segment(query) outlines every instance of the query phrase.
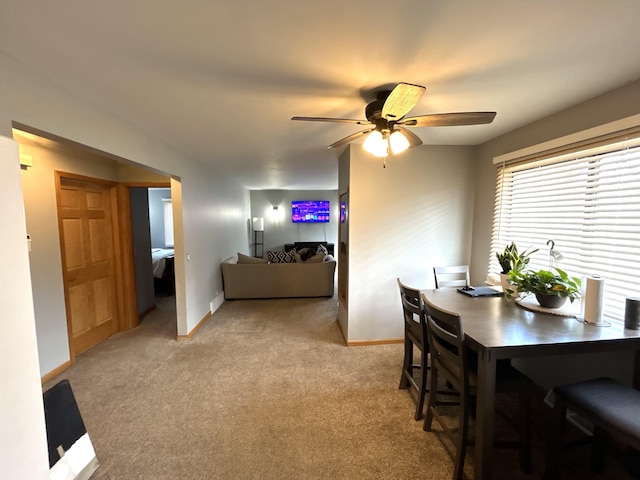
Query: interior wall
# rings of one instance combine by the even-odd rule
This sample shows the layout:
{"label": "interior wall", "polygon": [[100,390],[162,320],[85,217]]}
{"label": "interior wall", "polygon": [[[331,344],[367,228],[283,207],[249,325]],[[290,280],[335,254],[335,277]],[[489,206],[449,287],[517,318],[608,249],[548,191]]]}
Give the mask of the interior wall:
{"label": "interior wall", "polygon": [[[283,250],[285,243],[292,243],[298,241],[324,241],[337,245],[339,217],[339,196],[337,190],[252,190],[250,194],[251,202],[251,217],[263,217],[265,222],[264,241],[264,257],[269,250]],[[317,224],[294,224],[291,220],[291,204],[292,200],[329,200],[331,212],[330,222]],[[251,235],[251,252],[241,252],[253,255],[253,239]],[[278,206],[277,213],[272,207]]]}
{"label": "interior wall", "polygon": [[361,147],[349,144],[341,154],[339,158],[338,169],[339,195],[346,197],[346,216],[345,223],[339,229],[339,234],[338,245],[336,243],[338,264],[338,320],[342,334],[346,337],[348,333],[349,315],[348,305],[349,299],[349,288],[348,284],[349,272],[349,235],[350,213],[349,182],[350,184],[350,163],[351,151],[355,148]]}
{"label": "interior wall", "polygon": [[151,256],[151,248],[148,189],[144,187],[129,188],[130,196],[133,245],[137,309],[139,315],[149,310],[156,305],[155,298],[153,274],[153,266]]}
{"label": "interior wall", "polygon": [[0,450],[2,454],[2,478],[44,480],[49,478],[49,469],[45,427],[36,338],[35,321],[26,237],[27,233],[22,200],[18,147],[10,138],[0,136],[0,221],[3,226],[3,233],[0,237],[0,286],[0,303],[2,307],[2,323],[3,331],[0,337],[0,362],[3,366],[0,376],[2,391],[0,398]]}
{"label": "interior wall", "polygon": [[51,371],[70,360],[61,255],[55,183],[55,171],[60,171],[113,181],[117,181],[118,171],[114,161],[106,160],[78,149],[66,148],[55,142],[45,141],[40,144],[20,143],[20,153],[28,155],[32,158],[33,166],[22,172],[23,198],[28,232],[31,237],[30,269],[31,273],[40,365],[43,375]]}
{"label": "interior wall", "polygon": [[[476,185],[472,259],[473,283],[484,280],[488,269],[495,188],[496,167],[492,162],[494,157],[638,114],[640,113],[640,80],[639,80],[516,130],[479,146],[475,173]],[[584,355],[523,359],[516,362],[519,367],[540,384],[548,388],[560,384],[601,375],[609,375],[631,384],[633,363],[633,352],[618,352],[613,354]],[[630,296],[640,296],[640,278],[636,285],[630,285]]]}
{"label": "interior wall", "polygon": [[470,257],[474,190],[473,164],[475,156],[474,147],[436,146],[421,146],[409,150],[401,155],[387,159],[387,167],[383,168],[381,160],[370,156],[360,148],[350,148],[349,197],[349,261],[348,342],[397,339],[403,337],[403,322],[396,278],[416,288],[434,288],[432,268],[439,265],[467,264]]}
{"label": "interior wall", "polygon": [[[179,220],[183,230],[180,234],[183,241],[180,248],[176,248],[176,280],[181,286],[176,293],[176,299],[179,335],[186,335],[209,314],[211,299],[223,289],[219,263],[241,249],[248,250],[248,237],[246,219],[250,216],[248,190],[207,165],[184,155],[160,139],[151,137],[144,132],[103,110],[97,109],[10,58],[0,52],[0,69],[3,73],[3,82],[0,91],[0,134],[11,138],[13,122],[18,122],[44,132],[85,145],[114,157],[130,160],[158,172],[163,172],[179,180],[180,190],[186,197],[177,202],[173,187],[172,196],[174,203],[174,223]],[[44,337],[53,340],[55,351],[41,360],[42,376],[59,365],[58,361],[69,356],[61,354],[60,335],[57,330]],[[56,269],[44,273],[55,284],[62,281],[60,272]],[[55,301],[63,302],[62,290],[58,288],[60,295]],[[57,234],[50,237],[51,241],[57,241]]]}

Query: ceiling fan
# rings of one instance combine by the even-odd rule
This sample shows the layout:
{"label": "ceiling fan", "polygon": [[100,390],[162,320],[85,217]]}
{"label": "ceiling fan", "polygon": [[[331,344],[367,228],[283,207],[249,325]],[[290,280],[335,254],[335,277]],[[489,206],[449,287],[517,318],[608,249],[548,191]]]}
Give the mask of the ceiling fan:
{"label": "ceiling fan", "polygon": [[307,121],[351,123],[370,127],[341,139],[326,148],[336,148],[367,135],[363,147],[370,153],[376,156],[385,157],[391,154],[400,153],[408,148],[418,146],[424,142],[416,135],[405,127],[463,126],[491,123],[496,116],[496,112],[469,112],[434,114],[406,117],[407,113],[416,106],[425,91],[425,87],[406,83],[399,83],[391,90],[378,91],[376,100],[367,105],[365,111],[366,120],[345,119],[341,118],[309,117],[294,116],[291,120]]}

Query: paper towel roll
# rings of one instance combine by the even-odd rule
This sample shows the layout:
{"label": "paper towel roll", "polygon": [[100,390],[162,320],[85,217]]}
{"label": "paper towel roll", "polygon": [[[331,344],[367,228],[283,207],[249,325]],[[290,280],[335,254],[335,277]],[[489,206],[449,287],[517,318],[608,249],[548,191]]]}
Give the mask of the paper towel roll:
{"label": "paper towel roll", "polygon": [[604,288],[604,279],[597,275],[593,275],[586,278],[586,288],[583,300],[583,311],[584,321],[588,323],[593,323],[597,324],[601,322],[603,308]]}

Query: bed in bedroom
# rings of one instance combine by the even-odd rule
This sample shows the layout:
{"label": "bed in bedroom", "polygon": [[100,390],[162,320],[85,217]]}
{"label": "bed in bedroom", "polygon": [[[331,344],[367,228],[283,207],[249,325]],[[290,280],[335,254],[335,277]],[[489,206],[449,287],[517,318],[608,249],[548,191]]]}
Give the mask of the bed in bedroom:
{"label": "bed in bedroom", "polygon": [[168,295],[173,295],[175,287],[174,253],[173,249],[154,248],[151,252],[152,258],[152,263],[154,282],[154,289],[156,294],[164,293]]}

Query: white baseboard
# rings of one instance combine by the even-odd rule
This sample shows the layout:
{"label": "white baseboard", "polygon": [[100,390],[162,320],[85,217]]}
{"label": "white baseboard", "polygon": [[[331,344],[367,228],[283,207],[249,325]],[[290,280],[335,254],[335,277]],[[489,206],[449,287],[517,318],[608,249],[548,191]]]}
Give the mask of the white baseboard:
{"label": "white baseboard", "polygon": [[210,311],[212,315],[225,301],[224,295],[224,291],[223,291],[213,298],[213,299],[210,303]]}

